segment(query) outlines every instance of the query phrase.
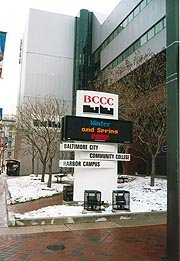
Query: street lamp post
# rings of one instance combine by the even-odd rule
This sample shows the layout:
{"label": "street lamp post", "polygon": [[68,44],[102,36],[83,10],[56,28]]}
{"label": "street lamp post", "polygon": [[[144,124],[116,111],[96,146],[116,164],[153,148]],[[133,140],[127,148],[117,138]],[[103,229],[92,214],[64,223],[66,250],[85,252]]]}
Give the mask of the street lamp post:
{"label": "street lamp post", "polygon": [[179,252],[180,248],[179,243],[180,245],[179,239],[180,233],[179,229],[180,209],[179,195],[180,189],[180,150],[179,152],[180,144],[180,115],[179,94],[180,96],[179,87],[179,6],[180,8],[179,2],[180,0],[166,0],[167,34],[167,100],[167,118],[168,140],[168,149],[167,186],[167,261],[178,261],[180,257]]}

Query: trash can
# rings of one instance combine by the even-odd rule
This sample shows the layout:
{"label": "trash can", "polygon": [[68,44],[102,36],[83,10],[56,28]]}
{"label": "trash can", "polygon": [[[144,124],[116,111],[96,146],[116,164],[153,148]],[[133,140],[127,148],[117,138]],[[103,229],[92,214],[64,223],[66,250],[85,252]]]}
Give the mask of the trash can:
{"label": "trash can", "polygon": [[19,176],[20,172],[20,161],[16,160],[7,160],[6,167],[6,174],[9,176]]}
{"label": "trash can", "polygon": [[63,200],[66,201],[73,201],[73,186],[71,185],[67,186],[69,185],[65,186],[63,186]]}
{"label": "trash can", "polygon": [[101,192],[97,190],[85,190],[84,193],[84,209],[89,210],[95,211],[100,210],[101,210]]}
{"label": "trash can", "polygon": [[116,210],[130,210],[130,193],[129,191],[121,190],[113,190],[112,195],[112,208]]}

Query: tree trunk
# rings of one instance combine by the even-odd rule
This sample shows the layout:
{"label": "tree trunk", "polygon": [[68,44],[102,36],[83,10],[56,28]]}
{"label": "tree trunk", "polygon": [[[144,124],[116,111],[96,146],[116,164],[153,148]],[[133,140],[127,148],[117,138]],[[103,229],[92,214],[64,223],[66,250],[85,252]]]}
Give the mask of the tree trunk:
{"label": "tree trunk", "polygon": [[36,157],[32,156],[32,174],[36,173],[35,172],[35,158]]}
{"label": "tree trunk", "polygon": [[44,182],[45,178],[46,166],[46,161],[44,161],[43,164],[42,173],[41,182]]}
{"label": "tree trunk", "polygon": [[49,168],[49,176],[48,180],[47,187],[51,188],[52,182],[52,159],[49,160],[49,166],[48,164]]}
{"label": "tree trunk", "polygon": [[150,173],[150,164],[148,159],[146,162],[145,160],[146,164],[146,175],[148,175],[149,177]]}
{"label": "tree trunk", "polygon": [[151,171],[151,175],[150,186],[154,186],[155,174],[155,162],[156,158],[153,154],[152,159],[151,167],[152,167]]}
{"label": "tree trunk", "polygon": [[126,173],[125,162],[122,162],[123,174],[124,176]]}

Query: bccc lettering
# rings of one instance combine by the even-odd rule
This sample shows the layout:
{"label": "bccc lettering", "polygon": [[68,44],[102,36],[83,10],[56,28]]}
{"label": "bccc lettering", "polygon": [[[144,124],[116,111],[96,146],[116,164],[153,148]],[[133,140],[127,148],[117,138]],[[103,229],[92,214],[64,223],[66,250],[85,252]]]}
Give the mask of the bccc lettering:
{"label": "bccc lettering", "polygon": [[105,97],[101,96],[103,97],[96,96],[84,95],[84,103],[91,103],[105,105],[109,104],[107,105],[112,106],[114,105],[114,99],[112,98]]}

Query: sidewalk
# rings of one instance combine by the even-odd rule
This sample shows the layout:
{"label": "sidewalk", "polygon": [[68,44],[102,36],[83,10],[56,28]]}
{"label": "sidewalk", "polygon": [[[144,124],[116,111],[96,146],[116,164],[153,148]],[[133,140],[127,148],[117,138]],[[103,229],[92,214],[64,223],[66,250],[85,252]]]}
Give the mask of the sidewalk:
{"label": "sidewalk", "polygon": [[8,235],[0,236],[0,260],[3,261],[47,261],[51,260],[54,261],[160,261],[161,257],[165,256],[166,249],[166,225],[156,225],[152,226],[130,227],[103,228],[97,229],[64,231],[29,234],[17,235]]}
{"label": "sidewalk", "polygon": [[6,197],[5,180],[5,174],[1,173],[0,176],[0,227],[8,227],[7,214]]}

